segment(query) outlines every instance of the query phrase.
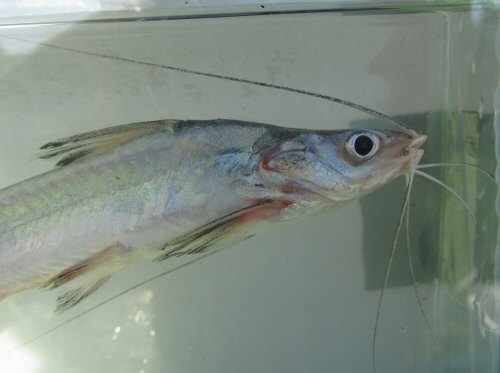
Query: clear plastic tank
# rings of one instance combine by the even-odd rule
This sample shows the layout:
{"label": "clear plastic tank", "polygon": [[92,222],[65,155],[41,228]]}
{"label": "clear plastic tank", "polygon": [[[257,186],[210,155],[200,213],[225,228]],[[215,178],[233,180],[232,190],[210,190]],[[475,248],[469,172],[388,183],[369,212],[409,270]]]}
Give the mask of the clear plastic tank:
{"label": "clear plastic tank", "polygon": [[[498,183],[471,166],[444,166],[423,170],[447,184],[463,198],[475,217],[470,217],[462,203],[449,191],[416,175],[410,202],[409,249],[403,224],[378,316],[378,306],[406,187],[403,178],[333,213],[312,217],[300,224],[256,237],[187,265],[194,257],[159,263],[139,262],[116,276],[98,292],[60,316],[53,313],[56,292],[32,290],[7,299],[0,304],[0,371],[33,373],[92,372],[316,373],[345,372],[498,372],[499,328]],[[229,118],[301,128],[375,128],[388,125],[351,108],[301,94],[194,73],[201,72],[278,85],[339,97],[380,111],[427,135],[424,163],[468,163],[497,175],[500,35],[497,3],[451,2],[281,2],[135,1],[68,2],[4,1],[0,6],[0,188],[53,168],[51,162],[35,159],[39,146],[57,138],[121,124],[166,118],[187,119]]]}

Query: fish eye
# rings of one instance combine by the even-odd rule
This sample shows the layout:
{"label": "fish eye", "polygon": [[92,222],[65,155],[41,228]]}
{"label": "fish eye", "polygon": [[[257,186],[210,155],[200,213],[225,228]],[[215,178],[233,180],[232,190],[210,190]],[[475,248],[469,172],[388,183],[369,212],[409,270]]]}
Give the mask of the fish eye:
{"label": "fish eye", "polygon": [[353,156],[358,159],[361,160],[367,159],[371,157],[378,151],[379,145],[379,138],[374,134],[370,132],[359,132],[352,135],[348,140],[346,144],[347,151]]}

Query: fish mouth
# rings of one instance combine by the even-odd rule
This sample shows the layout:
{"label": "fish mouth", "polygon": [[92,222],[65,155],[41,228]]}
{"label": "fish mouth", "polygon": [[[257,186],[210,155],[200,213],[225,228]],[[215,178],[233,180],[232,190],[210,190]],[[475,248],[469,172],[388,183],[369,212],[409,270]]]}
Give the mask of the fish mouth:
{"label": "fish mouth", "polygon": [[410,158],[414,158],[413,155],[418,154],[423,154],[423,150],[419,149],[419,145],[420,146],[426,141],[427,137],[428,136],[422,135],[416,135],[416,137],[403,140],[401,145],[402,145],[400,152],[401,157],[406,157],[410,156]]}
{"label": "fish mouth", "polygon": [[410,144],[410,153],[415,164],[415,165],[419,162],[422,157],[425,151],[419,148],[422,144],[424,144],[427,139],[427,136],[423,135],[418,135]]}
{"label": "fish mouth", "polygon": [[422,157],[424,153],[424,150],[417,148],[412,148],[410,151],[410,163],[411,161],[414,165],[418,164]]}
{"label": "fish mouth", "polygon": [[407,172],[413,170],[420,161],[424,153],[424,150],[419,148],[422,144],[424,144],[428,136],[422,135],[417,135],[407,146],[403,148],[403,153],[406,153],[408,158],[408,162],[405,162],[404,170]]}

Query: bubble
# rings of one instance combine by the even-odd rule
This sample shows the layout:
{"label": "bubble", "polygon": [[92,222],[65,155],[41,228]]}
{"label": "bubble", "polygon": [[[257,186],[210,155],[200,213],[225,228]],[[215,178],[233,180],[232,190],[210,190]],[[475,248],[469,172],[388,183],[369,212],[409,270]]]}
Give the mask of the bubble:
{"label": "bubble", "polygon": [[480,97],[478,108],[478,115],[479,119],[482,119],[484,114],[484,100],[481,98]]}
{"label": "bubble", "polygon": [[478,319],[479,327],[481,333],[484,337],[488,334],[500,335],[500,326],[497,308],[497,305],[500,304],[500,287],[493,284],[482,286],[482,287],[469,295],[469,302],[471,307],[474,311]]}
{"label": "bubble", "polygon": [[141,300],[145,303],[147,304],[151,302],[154,297],[154,292],[151,290],[146,290],[148,291],[144,291],[141,295]]}
{"label": "bubble", "polygon": [[137,311],[134,317],[134,321],[137,323],[141,322],[146,320],[146,316],[144,312],[142,310],[138,310],[140,311]]}

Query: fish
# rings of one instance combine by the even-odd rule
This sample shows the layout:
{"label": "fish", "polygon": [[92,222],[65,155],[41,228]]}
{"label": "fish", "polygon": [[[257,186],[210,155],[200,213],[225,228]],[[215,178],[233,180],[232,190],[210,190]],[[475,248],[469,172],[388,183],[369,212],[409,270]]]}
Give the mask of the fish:
{"label": "fish", "polygon": [[214,247],[231,244],[258,233],[299,221],[313,214],[333,210],[365,195],[415,168],[424,153],[420,147],[427,137],[411,131],[379,130],[318,130],[287,128],[267,124],[226,119],[202,120],[178,120],[169,119],[121,125],[60,139],[43,145],[40,159],[57,159],[56,167],[52,170],[0,190],[0,299],[31,288],[64,289],[57,299],[56,312],[62,312],[79,303],[102,286],[112,276],[136,260],[147,259],[162,261],[174,257],[204,253]]}

